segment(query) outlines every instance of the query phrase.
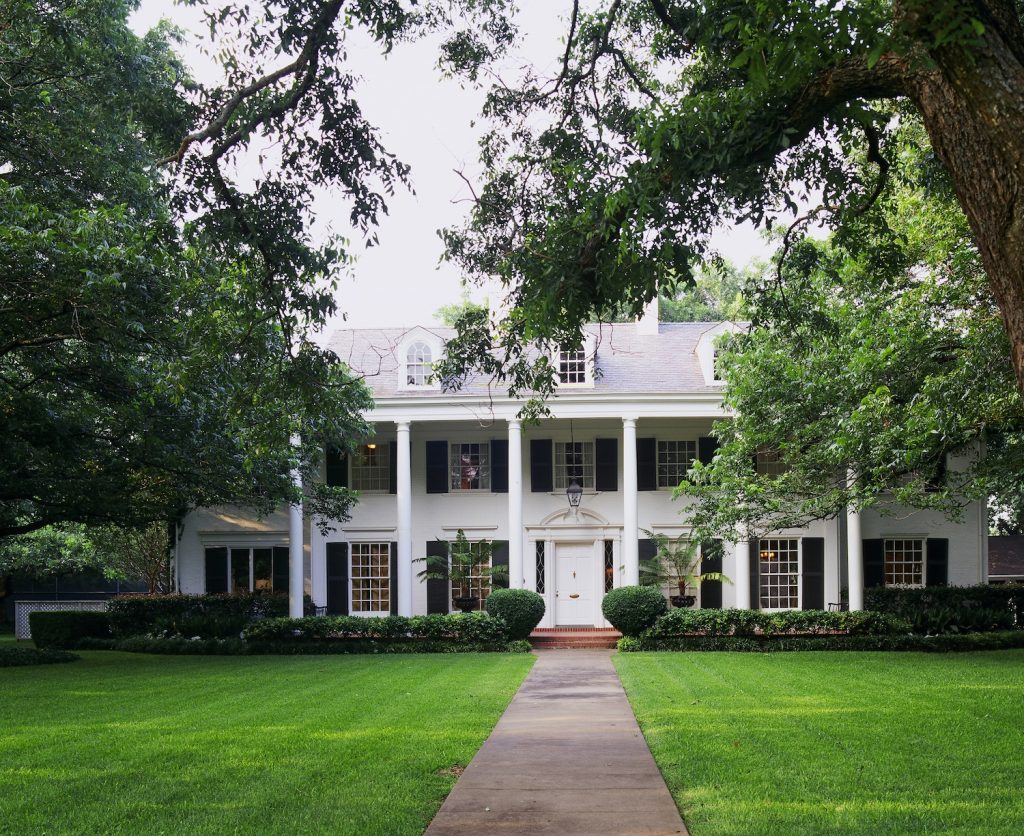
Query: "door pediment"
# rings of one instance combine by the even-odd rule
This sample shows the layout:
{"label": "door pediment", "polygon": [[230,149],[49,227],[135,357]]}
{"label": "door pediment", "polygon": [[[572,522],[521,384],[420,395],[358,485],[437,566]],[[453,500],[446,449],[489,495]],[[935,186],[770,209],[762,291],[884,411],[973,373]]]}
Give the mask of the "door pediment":
{"label": "door pediment", "polygon": [[542,519],[539,526],[544,528],[559,527],[609,527],[609,521],[601,515],[588,509],[580,508],[574,510],[566,508],[555,512]]}

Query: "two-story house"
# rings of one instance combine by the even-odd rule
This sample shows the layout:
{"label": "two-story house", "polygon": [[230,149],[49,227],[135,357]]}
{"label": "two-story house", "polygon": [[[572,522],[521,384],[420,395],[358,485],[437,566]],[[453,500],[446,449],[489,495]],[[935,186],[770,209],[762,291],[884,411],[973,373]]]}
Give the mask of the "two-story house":
{"label": "two-story house", "polygon": [[[482,381],[454,393],[444,392],[431,377],[431,365],[443,354],[448,328],[340,330],[331,346],[352,367],[363,372],[374,394],[374,433],[348,458],[328,454],[324,478],[360,491],[351,520],[336,523],[328,535],[286,510],[261,521],[234,509],[200,510],[188,516],[177,550],[179,590],[188,593],[289,589],[289,541],[297,555],[301,530],[303,589],[327,612],[371,615],[446,612],[452,607],[446,582],[419,580],[417,558],[442,552],[461,528],[469,539],[494,541],[494,562],[507,562],[510,585],[538,591],[548,604],[543,626],[604,625],[600,603],[608,589],[638,582],[639,561],[654,554],[646,531],[686,537],[685,500],[671,497],[692,462],[713,456],[712,422],[726,417],[715,367],[715,337],[738,326],[728,323],[659,323],[652,314],[637,322],[589,327],[583,350],[557,353],[558,394],[551,402],[552,417],[525,428],[517,417],[521,405]],[[721,568],[731,583],[703,583],[697,606],[774,609],[823,608],[848,596],[852,609],[861,606],[864,585],[974,584],[987,580],[987,524],[984,503],[974,503],[957,523],[929,511],[885,517],[874,511],[855,512],[753,541],[740,538],[708,553],[705,570]],[[766,457],[757,464],[767,472],[781,464]]]}

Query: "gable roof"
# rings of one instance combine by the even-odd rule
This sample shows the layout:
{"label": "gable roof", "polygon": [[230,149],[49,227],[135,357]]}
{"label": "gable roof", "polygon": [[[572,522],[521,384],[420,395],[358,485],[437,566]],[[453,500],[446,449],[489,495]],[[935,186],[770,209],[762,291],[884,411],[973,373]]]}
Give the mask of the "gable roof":
{"label": "gable roof", "polygon": [[[714,322],[659,323],[657,336],[637,334],[637,323],[587,325],[584,330],[595,339],[598,375],[591,390],[574,388],[572,392],[678,394],[719,392],[721,387],[707,384],[696,353],[701,336],[721,323]],[[437,395],[437,390],[411,390],[403,387],[404,358],[398,356],[398,350],[420,326],[413,328],[339,329],[327,345],[341,360],[365,376],[365,381],[376,398],[412,398]],[[489,381],[475,377],[451,397],[500,394]],[[453,328],[425,328],[445,342],[456,334]]]}

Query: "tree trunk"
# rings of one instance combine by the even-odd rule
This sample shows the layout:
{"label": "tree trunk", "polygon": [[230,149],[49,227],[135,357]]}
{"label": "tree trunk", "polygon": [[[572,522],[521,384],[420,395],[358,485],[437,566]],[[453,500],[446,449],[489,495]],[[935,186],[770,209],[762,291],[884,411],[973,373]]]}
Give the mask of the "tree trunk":
{"label": "tree trunk", "polygon": [[959,200],[968,219],[1011,343],[1012,360],[1020,391],[1024,394],[1024,190],[1024,47],[1019,20],[999,20],[986,13],[982,45],[947,45],[929,51],[936,67],[912,73],[908,80],[908,93],[920,111],[935,152],[949,172]]}

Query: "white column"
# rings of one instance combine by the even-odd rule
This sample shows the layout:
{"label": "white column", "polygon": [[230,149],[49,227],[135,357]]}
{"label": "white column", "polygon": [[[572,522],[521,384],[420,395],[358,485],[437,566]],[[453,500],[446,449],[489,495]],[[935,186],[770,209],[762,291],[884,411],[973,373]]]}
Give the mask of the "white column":
{"label": "white column", "polygon": [[751,609],[750,567],[750,561],[752,557],[750,553],[749,539],[747,538],[745,529],[741,528],[739,532],[739,537],[735,545],[735,574],[733,579],[736,596],[735,607],[741,609]]}
{"label": "white column", "polygon": [[[303,508],[301,501],[289,505],[289,615],[293,618],[301,618],[303,614],[304,590]],[[301,475],[296,467],[291,472],[291,478],[294,486],[301,491],[302,485]],[[293,436],[291,440],[292,446],[297,448],[300,442],[299,436]]]}
{"label": "white column", "polygon": [[848,506],[846,517],[847,530],[848,572],[848,590],[849,610],[854,611],[863,610],[863,557],[861,523],[861,513]]}
{"label": "white column", "polygon": [[509,420],[508,425],[508,521],[509,553],[509,586],[515,589],[524,588],[523,538],[522,513],[522,444],[521,423],[517,420]]}
{"label": "white column", "polygon": [[412,616],[412,518],[410,422],[398,422],[397,427],[397,484],[396,488],[397,502],[397,531],[398,553],[397,557],[398,577],[398,614],[404,616]]}
{"label": "white column", "polygon": [[623,530],[622,557],[624,565],[623,585],[639,585],[639,580],[637,488],[636,437],[636,418],[623,418]]}

